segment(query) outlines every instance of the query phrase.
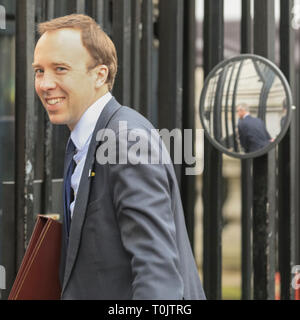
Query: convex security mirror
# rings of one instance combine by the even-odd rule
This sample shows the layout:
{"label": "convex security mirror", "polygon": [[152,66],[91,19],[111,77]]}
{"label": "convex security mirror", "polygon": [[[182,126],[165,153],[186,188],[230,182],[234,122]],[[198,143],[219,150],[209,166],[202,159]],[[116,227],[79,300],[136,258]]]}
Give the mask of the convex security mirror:
{"label": "convex security mirror", "polygon": [[221,151],[234,157],[243,158],[251,158],[259,156],[267,152],[279,142],[287,131],[290,121],[291,108],[292,104],[291,91],[287,81],[278,67],[270,61],[257,55],[244,54],[231,58],[220,63],[210,72],[205,81],[200,100],[200,119],[206,135],[212,144]]}

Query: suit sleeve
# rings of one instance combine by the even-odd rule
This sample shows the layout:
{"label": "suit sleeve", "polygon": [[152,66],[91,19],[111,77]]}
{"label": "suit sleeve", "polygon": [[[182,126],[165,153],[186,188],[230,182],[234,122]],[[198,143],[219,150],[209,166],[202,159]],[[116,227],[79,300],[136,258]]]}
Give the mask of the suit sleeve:
{"label": "suit sleeve", "polygon": [[[134,142],[129,142],[126,149],[131,155],[131,160],[126,164],[109,164],[110,184],[116,215],[120,230],[122,242],[126,250],[130,254],[133,279],[132,285],[133,299],[183,299],[183,282],[179,270],[179,258],[176,241],[176,232],[170,195],[170,185],[165,165],[161,164],[132,164],[136,149],[133,153]],[[143,142],[144,153],[150,154],[151,147],[146,147]],[[117,150],[119,150],[120,140],[118,138]],[[157,144],[154,150],[159,150]]]}
{"label": "suit sleeve", "polygon": [[247,150],[247,146],[246,137],[244,133],[244,128],[242,124],[240,123],[239,122],[238,127],[239,137],[241,145],[246,152]]}

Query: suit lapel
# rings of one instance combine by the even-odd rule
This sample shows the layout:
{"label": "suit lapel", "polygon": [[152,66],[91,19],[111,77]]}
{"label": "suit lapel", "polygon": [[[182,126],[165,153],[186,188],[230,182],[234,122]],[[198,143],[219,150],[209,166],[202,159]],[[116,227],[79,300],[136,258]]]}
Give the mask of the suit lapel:
{"label": "suit lapel", "polygon": [[82,174],[78,191],[77,196],[76,203],[74,209],[70,232],[69,243],[67,251],[66,263],[65,270],[62,292],[63,293],[71,274],[72,269],[77,255],[81,237],[81,232],[85,217],[86,210],[89,198],[90,182],[89,171],[93,166],[95,159],[96,150],[99,143],[96,139],[97,132],[100,130],[105,128],[108,124],[113,115],[118,111],[121,106],[113,97],[107,104],[104,108],[97,122],[89,147],[84,167]]}

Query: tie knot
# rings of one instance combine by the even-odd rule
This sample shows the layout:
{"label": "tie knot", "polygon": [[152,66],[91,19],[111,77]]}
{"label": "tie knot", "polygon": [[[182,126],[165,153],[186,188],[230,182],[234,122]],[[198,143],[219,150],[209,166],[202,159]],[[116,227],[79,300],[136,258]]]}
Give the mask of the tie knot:
{"label": "tie knot", "polygon": [[76,147],[71,138],[70,137],[67,148],[67,153],[71,153],[75,154],[76,150]]}

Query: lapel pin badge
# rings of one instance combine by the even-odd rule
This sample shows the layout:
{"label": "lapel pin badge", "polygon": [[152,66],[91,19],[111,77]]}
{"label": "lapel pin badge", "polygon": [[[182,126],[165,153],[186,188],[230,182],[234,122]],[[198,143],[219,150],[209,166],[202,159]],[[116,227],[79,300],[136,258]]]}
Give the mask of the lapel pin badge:
{"label": "lapel pin badge", "polygon": [[95,172],[90,169],[89,172],[89,177],[94,177],[95,176]]}

